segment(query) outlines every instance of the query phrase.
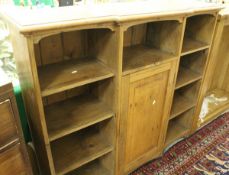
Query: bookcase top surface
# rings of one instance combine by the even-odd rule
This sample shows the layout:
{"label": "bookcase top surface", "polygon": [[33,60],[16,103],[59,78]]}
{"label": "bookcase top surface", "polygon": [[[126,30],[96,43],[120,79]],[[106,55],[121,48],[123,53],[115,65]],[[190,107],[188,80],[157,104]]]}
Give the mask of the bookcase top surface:
{"label": "bookcase top surface", "polygon": [[51,8],[35,9],[31,9],[19,7],[5,6],[0,8],[0,17],[2,16],[4,19],[14,24],[18,28],[21,33],[25,33],[37,31],[42,30],[53,29],[66,26],[67,25],[77,26],[80,25],[100,23],[111,22],[117,23],[130,21],[139,19],[150,18],[154,18],[170,16],[183,15],[190,15],[196,13],[205,12],[214,10],[219,11],[223,7],[217,4],[198,2],[193,4],[193,2],[188,3],[188,1],[182,2],[178,0],[174,0],[169,2],[164,1],[154,2],[136,2],[114,3],[91,5],[72,6],[64,7]]}
{"label": "bookcase top surface", "polygon": [[221,10],[219,14],[220,14],[221,17],[229,17],[229,4],[228,4],[226,5],[225,5],[223,10]]}

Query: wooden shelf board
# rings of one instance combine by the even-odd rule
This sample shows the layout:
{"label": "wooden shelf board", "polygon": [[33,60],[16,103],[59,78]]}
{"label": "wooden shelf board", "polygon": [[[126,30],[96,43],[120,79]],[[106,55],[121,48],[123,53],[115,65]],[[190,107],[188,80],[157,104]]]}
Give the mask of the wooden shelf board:
{"label": "wooden shelf board", "polygon": [[185,37],[184,40],[182,50],[181,56],[182,56],[193,53],[199,51],[207,49],[211,46],[210,45],[199,41],[193,39],[188,37]]}
{"label": "wooden shelf board", "polygon": [[84,167],[81,167],[78,169],[70,173],[67,174],[69,175],[92,175],[93,172],[93,175],[111,175],[112,173],[107,169],[100,164],[98,160],[96,160],[88,164],[83,166]]}
{"label": "wooden shelf board", "polygon": [[181,66],[180,65],[179,69],[176,85],[176,89],[178,89],[184,86],[194,82],[201,79],[202,77],[202,75],[191,70],[185,67]]}
{"label": "wooden shelf board", "polygon": [[208,106],[208,112],[206,116],[201,120],[199,118],[199,122],[198,125],[201,126],[208,122],[209,122],[225,111],[229,109],[229,92],[227,92],[221,89],[215,89],[207,93],[208,95],[206,96],[213,94],[214,94],[214,96],[218,98],[227,97],[228,100],[226,101],[216,103],[218,104],[214,103],[209,103]]}
{"label": "wooden shelf board", "polygon": [[194,101],[192,101],[189,99],[179,94],[180,93],[175,93],[173,102],[171,111],[170,120],[178,116],[184,112],[190,109],[196,105]]}
{"label": "wooden shelf board", "polygon": [[123,75],[129,74],[143,69],[157,65],[165,62],[170,61],[177,58],[177,57],[170,53],[167,53],[158,49],[154,48],[152,48],[142,45],[134,45],[136,46],[125,47],[123,53]]}
{"label": "wooden shelf board", "polygon": [[115,114],[110,110],[108,106],[101,101],[94,97],[90,96],[80,96],[75,98],[74,98],[61,102],[48,106],[45,108],[45,112],[47,125],[49,136],[50,141],[51,141],[55,140],[64,136],[80,130],[89,126],[110,118]]}
{"label": "wooden shelf board", "polygon": [[168,130],[167,129],[167,134],[166,138],[165,145],[168,146],[177,140],[185,136],[186,136],[189,131],[189,129],[183,126],[179,123],[175,121],[171,120],[169,123]]}
{"label": "wooden shelf board", "polygon": [[90,83],[94,82],[108,78],[113,77],[114,75],[109,68],[106,67],[103,63],[96,59],[91,59],[86,58],[82,59],[70,60],[58,63],[48,65],[44,66],[38,68],[38,72],[40,83],[41,93],[43,97],[67,90],[70,89]]}
{"label": "wooden shelf board", "polygon": [[98,132],[91,129],[77,134],[73,134],[61,139],[52,142],[51,146],[56,173],[59,174],[64,174],[74,170],[110,152],[113,150],[113,146],[103,137]]}

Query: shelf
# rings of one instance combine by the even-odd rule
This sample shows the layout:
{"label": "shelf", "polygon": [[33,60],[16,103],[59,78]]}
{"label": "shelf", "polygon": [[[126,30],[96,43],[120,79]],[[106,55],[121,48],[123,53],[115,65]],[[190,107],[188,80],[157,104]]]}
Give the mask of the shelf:
{"label": "shelf", "polygon": [[176,117],[186,111],[190,109],[196,105],[195,101],[193,101],[184,96],[180,95],[179,93],[175,93],[173,102],[171,112],[170,120]]}
{"label": "shelf", "polygon": [[[205,97],[204,102],[204,103],[208,103],[204,105],[207,106],[207,109],[204,109],[205,111],[208,110],[207,111],[206,115],[202,118],[199,119],[199,124],[200,126],[212,120],[216,117],[221,114],[225,111],[229,109],[229,92],[227,92],[221,89],[214,89],[214,90],[207,93],[209,94]],[[222,101],[217,101],[216,98],[220,99],[220,97]],[[213,93],[215,98],[214,98],[211,96]],[[222,98],[228,99],[226,100],[222,100]],[[208,98],[209,100],[206,99]]]}
{"label": "shelf", "polygon": [[180,88],[191,83],[201,79],[202,77],[202,75],[191,70],[183,66],[180,66],[179,69],[176,85],[176,89]]}
{"label": "shelf", "polygon": [[123,74],[127,74],[155,65],[169,61],[176,58],[174,55],[155,48],[151,48],[147,46],[141,45],[137,45],[133,46],[127,47],[124,48],[123,59]]}
{"label": "shelf", "polygon": [[175,120],[171,120],[169,123],[167,133],[165,145],[168,146],[177,140],[187,135],[189,131],[190,130],[183,125]]}
{"label": "shelf", "polygon": [[55,168],[57,174],[64,174],[74,170],[110,152],[113,150],[113,146],[109,143],[108,139],[104,138],[102,134],[99,132],[103,132],[102,131],[98,131],[94,128],[90,128],[90,129],[83,130],[76,134],[72,134],[62,139],[57,140],[52,143],[51,146]]}
{"label": "shelf", "polygon": [[40,83],[41,93],[43,97],[67,90],[70,89],[90,83],[94,82],[108,78],[113,77],[114,75],[103,63],[96,59],[88,59],[84,58],[86,59],[81,59],[71,60],[59,63],[52,64],[40,67],[38,70],[38,72]]}
{"label": "shelf", "polygon": [[199,51],[206,49],[207,49],[211,46],[210,45],[200,41],[198,41],[188,37],[185,37],[183,43],[182,51],[181,55],[183,55],[181,56],[193,53]]}
{"label": "shelf", "polygon": [[45,110],[46,119],[50,141],[51,141],[80,130],[89,126],[107,119],[112,117],[114,115],[112,111],[107,107],[108,106],[94,97],[85,96],[81,96],[79,97],[73,98],[66,101],[60,102],[46,107]]}
{"label": "shelf", "polygon": [[93,175],[112,175],[111,170],[106,169],[98,160],[96,160],[92,162],[88,164],[87,164],[80,168],[72,172],[67,174],[68,175],[92,175],[92,171],[93,173]]}

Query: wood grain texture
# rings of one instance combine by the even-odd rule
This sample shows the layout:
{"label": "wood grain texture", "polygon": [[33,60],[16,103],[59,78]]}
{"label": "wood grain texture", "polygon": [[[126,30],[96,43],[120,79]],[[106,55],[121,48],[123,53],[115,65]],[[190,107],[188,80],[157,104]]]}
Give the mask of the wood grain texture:
{"label": "wood grain texture", "polygon": [[124,59],[123,66],[123,74],[125,75],[131,73],[148,68],[149,67],[164,63],[171,60],[171,59],[175,59],[175,55],[164,52],[161,50],[154,48],[146,46],[140,45],[135,45],[137,46],[133,46],[125,48],[124,47],[123,56],[123,61]]}
{"label": "wood grain texture", "polygon": [[91,161],[112,151],[113,150],[113,146],[111,144],[108,140],[106,141],[102,134],[99,134],[99,130],[95,128],[89,128],[79,133],[70,135],[62,139],[56,141],[51,144],[53,156],[54,158],[55,166],[57,174],[61,174],[69,172]]}
{"label": "wood grain texture", "polygon": [[18,30],[16,30],[14,26],[10,26],[11,36],[13,46],[14,50],[14,55],[16,59],[17,71],[19,76],[20,84],[26,109],[27,114],[32,136],[34,142],[35,148],[39,162],[39,166],[42,167],[41,173],[46,174],[55,174],[54,170],[54,166],[52,160],[50,146],[49,148],[48,134],[45,119],[43,108],[42,100],[40,92],[40,89],[37,72],[37,67],[36,63],[34,46],[31,38],[27,38],[20,34]]}
{"label": "wood grain texture", "polygon": [[209,45],[204,43],[200,41],[198,41],[194,39],[187,37],[186,38],[185,36],[183,45],[182,50],[181,56],[182,54],[182,56],[185,55],[199,51],[206,49],[210,48],[209,47]]}
{"label": "wood grain texture", "polygon": [[[127,126],[126,147],[126,165],[137,159],[141,156],[149,151],[158,147],[159,136],[159,132],[154,132],[160,130],[161,125],[161,121],[163,113],[163,105],[165,101],[165,97],[164,95],[166,91],[166,86],[168,79],[168,72],[162,72],[164,73],[157,74],[153,76],[144,78],[141,80],[131,83],[130,87],[129,106],[129,113]],[[144,116],[143,118],[139,116]],[[144,106],[144,109],[141,107]],[[141,143],[141,146],[138,144]]]}
{"label": "wood grain texture", "polygon": [[56,104],[50,105],[45,108],[45,112],[46,116],[47,124],[49,135],[50,140],[52,141],[59,138],[77,131],[87,127],[94,124],[110,118],[114,115],[111,109],[106,104],[99,100],[94,97],[86,96],[82,96],[64,101]]}
{"label": "wood grain texture", "polygon": [[189,109],[195,106],[196,104],[197,103],[193,100],[191,100],[183,96],[178,93],[175,93],[172,107],[171,112],[170,120],[171,119],[172,119],[178,116]]}
{"label": "wood grain texture", "polygon": [[90,83],[108,78],[114,76],[114,75],[110,69],[105,66],[100,62],[98,60],[92,59],[84,59],[80,60],[75,60],[67,61],[61,64],[58,63],[46,66],[39,68],[39,78],[41,86],[42,96],[46,96],[63,91],[70,89]]}
{"label": "wood grain texture", "polygon": [[[163,141],[166,130],[167,129],[160,124],[168,121],[168,118],[167,118],[169,110],[168,105],[172,97],[170,93],[172,93],[171,85],[173,84],[174,72],[174,68],[172,63],[169,63],[160,65],[156,68],[151,68],[127,75],[123,77],[122,102],[121,114],[123,117],[121,121],[121,142],[120,149],[124,149],[122,159],[126,163],[121,165],[121,174],[126,174],[130,172],[136,168],[140,165],[150,160],[154,156],[160,154],[163,146]],[[160,132],[155,132],[155,129],[162,131]],[[139,116],[145,116],[143,118]]]}
{"label": "wood grain texture", "polygon": [[93,175],[110,175],[112,174],[112,170],[108,169],[105,167],[104,166],[102,162],[103,160],[108,159],[106,158],[110,156],[108,155],[110,154],[106,155],[94,161],[93,161],[78,169],[67,174],[70,175],[91,175],[92,171],[93,173]]}
{"label": "wood grain texture", "polygon": [[[165,146],[168,146],[179,139],[181,139],[183,137],[187,136],[191,128],[191,125],[189,124],[192,118],[193,112],[193,110],[190,110],[180,115],[169,122],[167,133],[165,144]],[[185,119],[186,123],[182,121]]]}
{"label": "wood grain texture", "polygon": [[14,94],[12,83],[0,86],[0,117],[1,121],[0,128],[1,126],[0,139],[0,174],[8,175],[13,174],[21,174],[32,175],[32,170],[30,161],[26,147],[22,131],[21,124]]}
{"label": "wood grain texture", "polygon": [[178,74],[177,76],[176,89],[180,88],[191,83],[201,79],[202,77],[202,75],[193,71],[188,68],[181,66],[180,65]]}
{"label": "wood grain texture", "polygon": [[197,52],[187,55],[186,55],[182,57],[181,58],[180,62],[181,66],[183,66],[201,75],[204,75],[204,70],[206,69],[207,63],[207,59],[209,52],[208,48],[207,50],[205,50]]}
{"label": "wood grain texture", "polygon": [[15,126],[15,121],[13,111],[11,106],[10,99],[5,100],[7,101],[0,101],[0,105],[1,121],[0,126],[1,130],[0,135],[0,152],[4,147],[4,146],[9,144],[10,143],[17,142],[18,140],[18,130],[16,124]]}
{"label": "wood grain texture", "polygon": [[[125,3],[105,4],[101,6],[90,7],[90,6],[86,8],[81,6],[67,7],[59,9],[51,9],[47,12],[46,10],[42,9],[34,12],[29,10],[24,11],[19,8],[15,8],[11,11],[7,9],[1,9],[1,14],[6,18],[13,21],[17,25],[19,26],[21,32],[26,34],[34,32],[42,32],[46,30],[53,31],[57,29],[62,30],[65,28],[73,30],[77,27],[88,24],[102,24],[107,22],[118,23],[148,19],[168,17],[176,15],[193,15],[197,13],[213,13],[218,11],[223,7],[212,4],[207,3],[203,4],[200,4],[194,7],[192,4],[182,3],[182,1],[178,1],[181,3],[176,3],[171,6],[171,4],[158,1],[160,2],[139,2]],[[43,15],[49,13],[48,17]]]}
{"label": "wood grain texture", "polygon": [[61,35],[59,33],[58,35],[54,35],[49,37],[47,37],[41,40],[40,44],[40,48],[42,63],[44,65],[59,62],[62,60],[63,60],[63,48],[61,39]]}
{"label": "wood grain texture", "polygon": [[9,175],[16,174],[25,175],[29,175],[29,173],[26,166],[26,162],[23,156],[22,150],[20,148],[20,143],[18,143],[18,144],[2,153],[0,153],[0,174]]}
{"label": "wood grain texture", "polygon": [[[67,12],[57,14],[53,23],[40,24],[49,18],[40,18],[40,23],[35,25],[19,26],[5,15],[4,19],[11,25],[16,60],[24,98],[39,161],[44,174],[58,174],[67,173],[73,170],[77,173],[86,174],[85,166],[103,172],[103,168],[109,170],[109,174],[123,175],[128,173],[149,160],[161,154],[165,144],[167,124],[169,119],[173,93],[175,86],[176,72],[178,72],[179,58],[181,54],[181,49],[186,21],[188,20],[189,29],[194,32],[187,36],[207,44],[210,52],[210,43],[205,40],[214,29],[212,19],[215,20],[219,7],[194,8],[196,9],[164,12],[158,11],[154,13],[154,8],[146,5],[138,10],[132,7],[124,9],[115,7],[110,11],[105,8],[98,11],[78,8],[82,13],[65,8],[59,10]],[[73,107],[75,102],[68,103],[71,97],[77,98],[82,94],[92,95],[103,104],[94,103],[93,112],[99,111],[105,114],[107,108],[114,116],[104,120],[97,116],[90,117],[90,111],[86,112],[87,106],[83,110],[84,101],[76,102],[77,108]],[[137,135],[133,142],[138,144],[139,129],[146,130],[147,136],[142,136],[150,140],[143,139],[146,144],[136,150],[138,156],[131,148],[133,155],[129,154],[134,160],[125,165],[126,138],[130,140],[126,132],[132,128]],[[143,122],[147,127],[135,125],[131,126],[127,125],[132,116],[138,117],[138,112],[133,111],[134,105],[130,108],[130,99],[136,97],[136,101],[141,101],[140,95],[144,96],[144,103],[146,108],[135,106],[142,116],[146,110],[156,112],[156,119],[149,114]],[[189,99],[195,98],[199,89],[185,86],[179,89],[181,95]],[[77,122],[78,126],[74,129],[69,120],[65,120],[68,110],[83,114],[76,117],[83,123]],[[55,126],[61,128],[51,140],[49,136],[48,113],[52,116],[52,123],[59,121]],[[156,110],[150,108],[149,94],[155,95],[161,103]],[[185,117],[177,117],[172,121],[177,121],[178,126],[191,122],[192,116]],[[137,95],[127,96],[135,83],[144,89]],[[125,59],[125,48],[132,48],[129,59]],[[154,50],[142,49],[135,54],[139,45],[144,47],[149,46]],[[126,64],[132,72],[126,74],[127,78],[121,78],[125,74]],[[159,56],[163,60],[158,64],[154,64],[154,59]],[[154,85],[158,91],[163,90],[162,93],[153,93],[148,89],[154,89]],[[114,12],[115,8],[119,14],[107,16],[107,13]],[[194,66],[181,65],[195,72]],[[86,57],[95,58],[87,65]],[[200,25],[205,25],[199,34],[197,29]],[[56,118],[53,111],[59,111],[60,115]],[[160,132],[152,132],[152,128],[159,128]],[[188,53],[204,49],[202,46]],[[164,78],[156,77],[160,74],[166,74]],[[155,85],[150,84],[155,75]],[[207,26],[211,29],[203,34]],[[61,19],[70,19],[63,21],[58,21],[61,14]],[[68,126],[62,130],[65,121]],[[62,104],[64,108],[59,107],[56,103]],[[203,66],[194,61],[196,66]],[[49,16],[56,12],[51,10]],[[199,16],[193,20],[192,15]],[[20,22],[29,22],[24,19]],[[198,25],[193,27],[194,22]],[[77,72],[82,69],[83,73]],[[115,166],[117,171],[113,171]],[[198,14],[207,14],[202,16]]]}

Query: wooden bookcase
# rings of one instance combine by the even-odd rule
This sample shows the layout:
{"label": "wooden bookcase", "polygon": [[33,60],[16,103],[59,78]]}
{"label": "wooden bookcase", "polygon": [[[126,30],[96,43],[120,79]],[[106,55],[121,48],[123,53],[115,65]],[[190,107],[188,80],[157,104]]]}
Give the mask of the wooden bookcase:
{"label": "wooden bookcase", "polygon": [[[142,8],[129,10],[127,4],[116,4],[113,9],[106,5],[99,10],[97,5],[94,11],[90,8],[75,7],[71,8],[50,9],[46,19],[41,19],[40,14],[34,11],[31,18],[25,15],[17,15],[8,11],[0,11],[1,16],[7,21],[9,26],[22,90],[34,143],[42,174],[48,175],[63,174],[86,175],[126,175],[141,165],[161,155],[165,147],[179,139],[188,136],[200,104],[206,72],[209,62],[208,56],[211,51],[212,38],[215,28],[216,20],[220,7],[197,7],[183,10],[171,8],[167,11],[160,6],[155,12],[152,2],[143,2]],[[120,11],[125,7],[127,11]]]}
{"label": "wooden bookcase", "polygon": [[169,121],[165,143],[165,146],[169,146],[170,144],[174,143],[178,140],[189,135],[191,131],[196,109],[200,94],[202,82],[204,75],[212,40],[216,22],[216,16],[213,14],[197,14],[199,15],[190,16],[186,18],[186,23],[182,48],[181,53],[176,81],[174,94]]}
{"label": "wooden bookcase", "polygon": [[[116,99],[111,97],[115,94],[114,78],[115,74],[108,62],[112,59],[107,53],[113,51],[109,48],[115,43],[109,41],[112,37],[113,31],[106,29],[89,29],[67,32],[63,32],[59,34],[46,37],[40,40],[34,47],[37,50],[35,55],[39,81],[44,109],[44,115],[47,128],[48,136],[50,143],[51,153],[50,157],[52,158],[56,174],[64,174],[74,171],[74,174],[84,174],[84,171],[88,171],[88,167],[95,168],[99,172],[107,171],[107,175],[114,174],[114,152],[115,144],[114,140],[115,136],[115,112],[113,107]],[[106,161],[110,162],[107,165]]]}
{"label": "wooden bookcase", "polygon": [[220,13],[219,21],[218,21],[215,34],[214,36],[214,40],[210,57],[209,65],[206,72],[206,77],[204,83],[205,87],[202,92],[202,98],[199,105],[200,108],[198,112],[201,110],[202,103],[204,98],[208,98],[210,95],[214,95],[215,98],[226,99],[220,102],[216,101],[212,103],[210,102],[206,105],[207,110],[202,118],[199,118],[199,115],[196,116],[196,121],[194,121],[194,128],[200,127],[211,121],[227,110],[228,110],[229,106],[229,88],[228,84],[229,78],[229,57],[228,52],[229,40],[229,36],[228,34],[229,30],[228,9],[228,8]]}

